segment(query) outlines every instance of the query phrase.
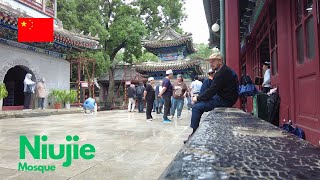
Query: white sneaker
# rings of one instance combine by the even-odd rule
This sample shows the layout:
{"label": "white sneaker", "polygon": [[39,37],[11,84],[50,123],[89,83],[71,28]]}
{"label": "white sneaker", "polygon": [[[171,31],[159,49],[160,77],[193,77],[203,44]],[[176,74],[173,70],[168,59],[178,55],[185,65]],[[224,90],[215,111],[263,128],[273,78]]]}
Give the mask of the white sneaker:
{"label": "white sneaker", "polygon": [[182,119],[181,116],[178,116],[177,119]]}
{"label": "white sneaker", "polygon": [[175,118],[174,117],[174,115],[171,115],[171,119]]}

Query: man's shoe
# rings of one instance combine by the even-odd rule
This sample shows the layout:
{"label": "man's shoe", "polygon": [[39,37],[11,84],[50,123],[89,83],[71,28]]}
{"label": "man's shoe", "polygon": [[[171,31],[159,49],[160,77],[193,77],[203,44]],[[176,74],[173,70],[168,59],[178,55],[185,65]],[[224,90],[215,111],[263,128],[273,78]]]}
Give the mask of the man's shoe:
{"label": "man's shoe", "polygon": [[192,135],[193,134],[189,135],[187,140],[183,141],[185,145],[188,141],[192,136]]}
{"label": "man's shoe", "polygon": [[181,116],[178,116],[177,119],[182,119]]}
{"label": "man's shoe", "polygon": [[163,123],[164,122],[165,123],[169,123],[173,122],[169,119],[164,119]]}

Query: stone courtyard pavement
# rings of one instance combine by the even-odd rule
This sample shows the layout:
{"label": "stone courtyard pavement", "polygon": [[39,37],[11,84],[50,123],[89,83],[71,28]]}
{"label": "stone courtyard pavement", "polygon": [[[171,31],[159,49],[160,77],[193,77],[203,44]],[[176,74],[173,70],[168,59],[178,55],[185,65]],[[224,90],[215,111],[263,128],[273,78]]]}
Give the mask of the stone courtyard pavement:
{"label": "stone courtyard pavement", "polygon": [[[174,122],[166,124],[162,123],[162,115],[154,115],[155,120],[151,122],[145,121],[145,114],[141,114],[136,112],[130,113],[120,110],[118,111],[97,112],[99,113],[91,115],[81,113],[77,114],[55,115],[51,116],[23,118],[0,119],[0,179],[56,179],[149,179],[158,179],[159,177],[182,147],[185,139],[191,131],[189,125],[191,112],[183,111],[181,121],[174,118]],[[77,135],[81,138],[78,142],[80,148],[84,144],[92,144],[96,150],[95,157],[90,160],[85,160],[81,158],[73,161],[70,167],[61,167],[66,158],[59,160],[46,159],[48,160],[34,160],[27,149],[27,157],[24,161],[19,159],[19,135],[27,135],[33,145],[33,135],[48,135],[47,144],[55,144],[55,152],[58,153],[58,148],[57,144],[67,144],[66,135]],[[56,170],[52,172],[32,172],[18,171],[18,162],[26,162],[30,165],[56,165]]]}

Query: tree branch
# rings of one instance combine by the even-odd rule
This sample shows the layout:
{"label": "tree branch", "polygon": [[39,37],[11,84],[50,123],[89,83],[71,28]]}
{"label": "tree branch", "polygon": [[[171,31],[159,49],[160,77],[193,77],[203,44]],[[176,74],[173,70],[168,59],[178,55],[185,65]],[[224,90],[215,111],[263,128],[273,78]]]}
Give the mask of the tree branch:
{"label": "tree branch", "polygon": [[141,17],[141,16],[144,12],[144,11],[148,9],[150,7],[146,7],[142,9],[139,14],[139,17]]}
{"label": "tree branch", "polygon": [[123,48],[124,48],[127,42],[127,39],[125,39],[122,43],[117,46],[112,52],[110,56],[110,60],[113,62],[115,57],[118,52],[119,51]]}

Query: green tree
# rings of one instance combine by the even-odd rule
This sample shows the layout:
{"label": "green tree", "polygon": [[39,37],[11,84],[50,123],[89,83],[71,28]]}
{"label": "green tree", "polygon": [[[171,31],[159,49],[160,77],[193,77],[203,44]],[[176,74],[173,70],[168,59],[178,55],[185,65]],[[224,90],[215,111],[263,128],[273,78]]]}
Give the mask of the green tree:
{"label": "green tree", "polygon": [[189,58],[192,59],[205,59],[209,58],[209,57],[212,53],[212,51],[207,44],[202,43],[200,44],[195,44],[195,47],[197,51],[196,53],[190,55]]}
{"label": "green tree", "polygon": [[65,27],[70,29],[74,28],[84,32],[86,34],[91,33],[92,36],[99,35],[103,50],[102,50],[104,61],[108,62],[109,66],[109,82],[108,97],[107,101],[111,102],[114,96],[114,70],[117,63],[116,57],[118,53],[123,51],[123,61],[130,63],[132,63],[134,59],[138,59],[143,54],[141,40],[152,34],[158,33],[168,25],[176,29],[180,29],[178,27],[185,17],[183,6],[185,0],[108,0],[60,0],[58,3],[58,18],[64,23]]}

